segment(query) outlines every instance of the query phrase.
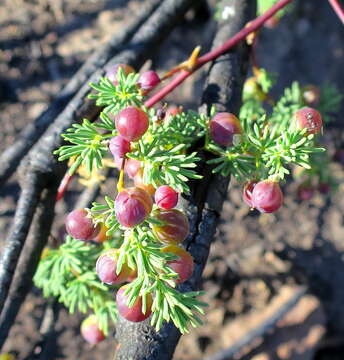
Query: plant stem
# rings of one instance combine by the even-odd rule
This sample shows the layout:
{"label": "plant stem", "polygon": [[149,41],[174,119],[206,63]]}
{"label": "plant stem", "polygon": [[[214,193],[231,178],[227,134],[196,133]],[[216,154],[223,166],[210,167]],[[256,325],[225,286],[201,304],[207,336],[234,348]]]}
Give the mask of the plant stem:
{"label": "plant stem", "polygon": [[[227,52],[241,41],[246,38],[247,35],[257,30],[270,18],[277,12],[294,0],[281,0],[273,6],[267,11],[262,15],[251,21],[248,26],[245,27],[232,37],[220,46],[213,50],[200,57],[197,61],[195,67],[190,71],[182,70],[180,74],[173,79],[173,80],[145,102],[145,106],[149,108],[154,105],[162,99],[173,90],[194,72],[208,62],[212,61]],[[337,0],[331,0],[335,2]]]}
{"label": "plant stem", "polygon": [[339,0],[328,0],[333,9],[344,25],[344,10],[341,5],[338,1]]}

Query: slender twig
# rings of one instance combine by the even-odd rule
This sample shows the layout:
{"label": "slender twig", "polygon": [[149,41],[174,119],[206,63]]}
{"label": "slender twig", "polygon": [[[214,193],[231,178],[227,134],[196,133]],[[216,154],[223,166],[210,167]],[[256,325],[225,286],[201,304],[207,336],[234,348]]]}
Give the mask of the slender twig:
{"label": "slender twig", "polygon": [[253,343],[257,339],[267,334],[268,331],[275,327],[277,322],[283,318],[299,301],[306,293],[306,288],[302,287],[295,292],[292,297],[282,304],[282,306],[275,311],[269,318],[264,321],[257,327],[253,329],[228,348],[221,351],[215,354],[205,358],[204,360],[225,360],[230,359],[245,347]]}
{"label": "slender twig", "polygon": [[200,57],[197,61],[196,65],[192,71],[186,71],[184,70],[169,83],[145,102],[145,106],[150,107],[152,106],[161,100],[168,94],[172,91],[194,72],[208,62],[213,61],[221,55],[227,52],[244,39],[251,33],[259,29],[270,18],[277,12],[288,4],[294,0],[281,0],[272,7],[262,15],[251,21],[248,26],[246,26],[237,33],[232,37],[220,46],[213,50]]}
{"label": "slender twig", "polygon": [[344,25],[344,10],[342,6],[341,5],[338,0],[328,0],[333,9],[336,13],[339,18]]}

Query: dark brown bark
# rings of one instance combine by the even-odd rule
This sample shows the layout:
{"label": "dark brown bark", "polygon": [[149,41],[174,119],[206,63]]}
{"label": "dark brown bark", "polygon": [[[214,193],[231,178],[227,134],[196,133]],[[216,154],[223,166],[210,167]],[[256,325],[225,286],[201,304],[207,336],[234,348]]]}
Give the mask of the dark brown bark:
{"label": "dark brown bark", "polygon": [[[204,177],[201,181],[195,182],[192,189],[192,197],[185,201],[185,209],[189,217],[191,228],[191,234],[184,244],[194,257],[195,265],[195,270],[191,279],[178,288],[182,291],[190,291],[198,288],[201,277],[209,252],[210,245],[214,237],[219,216],[227,190],[229,179],[211,173],[211,167],[205,164],[210,155],[200,152],[200,156],[204,159],[199,169]],[[122,360],[126,359],[139,360],[164,360],[171,359],[181,334],[172,323],[165,323],[160,331],[156,332],[149,324],[149,319],[141,323],[132,323],[120,317],[117,325],[116,338],[119,343],[115,359]],[[220,112],[225,110],[238,113],[241,102],[241,91],[247,68],[248,50],[244,43],[229,53],[221,57],[212,64],[202,100],[201,111],[209,111],[211,104],[215,105]],[[239,31],[255,14],[254,2],[248,1],[233,0],[228,3],[234,10],[232,15],[224,22],[219,24],[216,36],[213,45],[215,47]]]}

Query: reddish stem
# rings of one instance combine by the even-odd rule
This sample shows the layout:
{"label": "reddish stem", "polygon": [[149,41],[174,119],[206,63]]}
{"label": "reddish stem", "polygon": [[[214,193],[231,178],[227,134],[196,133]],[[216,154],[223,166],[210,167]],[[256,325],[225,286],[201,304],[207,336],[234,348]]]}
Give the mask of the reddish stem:
{"label": "reddish stem", "polygon": [[62,180],[59,186],[57,191],[56,202],[62,199],[73,177],[73,175],[69,175],[68,171],[67,171]]}
{"label": "reddish stem", "polygon": [[249,25],[244,28],[231,38],[223,44],[217,48],[213,50],[198,58],[196,65],[192,71],[183,71],[177,76],[168,84],[155,94],[149,99],[145,102],[145,106],[149,108],[154,105],[162,99],[173,90],[188,77],[195,71],[208,62],[214,60],[223,54],[227,52],[241,41],[247,37],[247,35],[257,30],[270,18],[277,12],[288,4],[294,0],[281,0],[273,6],[267,11],[265,13],[249,23]]}
{"label": "reddish stem", "polygon": [[333,9],[336,13],[344,25],[344,10],[338,1],[339,0],[328,0]]}

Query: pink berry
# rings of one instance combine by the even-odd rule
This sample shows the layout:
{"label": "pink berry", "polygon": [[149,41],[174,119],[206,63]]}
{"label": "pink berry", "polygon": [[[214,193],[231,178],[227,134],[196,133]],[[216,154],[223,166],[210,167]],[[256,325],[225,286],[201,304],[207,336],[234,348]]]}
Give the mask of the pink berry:
{"label": "pink berry", "polygon": [[127,75],[130,73],[135,72],[135,70],[130,66],[126,64],[117,64],[107,69],[105,76],[115,85],[118,85],[117,76],[119,68],[121,68],[126,76]]}
{"label": "pink berry", "polygon": [[298,129],[307,129],[307,134],[316,134],[320,132],[322,128],[323,124],[321,115],[317,110],[307,107],[305,107],[295,112],[294,117]]}
{"label": "pink berry", "polygon": [[147,130],[149,125],[149,120],[147,114],[142,110],[136,107],[131,106],[124,109],[116,116],[115,121],[116,127],[119,133],[122,137],[128,141],[136,141],[140,139]]}
{"label": "pink berry", "polygon": [[65,223],[67,232],[74,238],[80,240],[88,241],[89,240],[93,240],[98,234],[100,230],[100,225],[95,226],[91,218],[87,217],[89,215],[85,209],[77,209],[69,213],[66,219]]}
{"label": "pink berry", "polygon": [[278,183],[271,180],[264,180],[257,183],[252,191],[252,195],[251,199],[253,207],[258,209],[261,212],[267,213],[271,213],[277,211],[281,206],[283,202],[283,196],[282,192]]}
{"label": "pink berry", "polygon": [[131,269],[125,264],[122,265],[121,271],[118,275],[117,272],[118,249],[108,249],[107,251],[100,255],[96,263],[96,271],[100,280],[104,283],[109,285],[120,284],[127,280],[131,273]]}
{"label": "pink berry", "polygon": [[176,279],[176,283],[182,283],[191,277],[193,273],[194,267],[194,262],[191,254],[182,248],[174,245],[170,245],[160,250],[164,253],[171,253],[179,257],[178,259],[169,261],[168,260],[167,264],[172,270],[178,274],[178,278]]}
{"label": "pink berry", "polygon": [[155,202],[160,208],[168,210],[173,208],[177,205],[178,199],[178,193],[173,189],[170,186],[164,185],[158,188],[155,193]]}
{"label": "pink berry", "polygon": [[95,315],[91,315],[84,320],[81,325],[81,334],[86,341],[90,344],[94,345],[99,343],[100,342],[105,339],[105,337],[104,333],[100,330],[97,319]]}
{"label": "pink berry", "polygon": [[159,77],[155,71],[150,70],[142,73],[139,78],[138,83],[143,90],[149,91],[156,87],[160,82],[160,78]]}
{"label": "pink berry", "polygon": [[243,190],[243,199],[248,206],[253,207],[252,200],[252,193],[254,188],[257,183],[257,181],[256,180],[252,180],[250,181],[245,183]]}
{"label": "pink berry", "polygon": [[139,322],[143,321],[148,318],[151,314],[151,308],[153,300],[151,295],[149,294],[146,295],[146,310],[143,314],[142,307],[142,297],[139,296],[135,302],[132,307],[128,307],[127,303],[128,301],[128,296],[124,294],[125,291],[128,285],[124,285],[117,291],[116,298],[117,305],[118,311],[121,316],[129,321],[134,322]]}
{"label": "pink berry", "polygon": [[115,200],[115,212],[118,222],[122,225],[126,227],[133,227],[143,222],[150,213],[152,209],[153,202],[150,196],[147,192],[142,189],[137,187],[132,187],[134,188],[129,188],[122,191],[118,194]]}
{"label": "pink berry", "polygon": [[114,157],[119,158],[123,158],[129,151],[130,153],[130,142],[125,139],[121,136],[116,136],[112,138],[111,138],[109,143],[109,147],[110,151]]}
{"label": "pink berry", "polygon": [[210,125],[210,135],[213,141],[220,145],[227,146],[233,146],[233,139],[235,134],[241,134],[242,132],[241,125],[239,120],[234,114],[224,112],[220,112],[215,115],[210,122],[209,127]]}

